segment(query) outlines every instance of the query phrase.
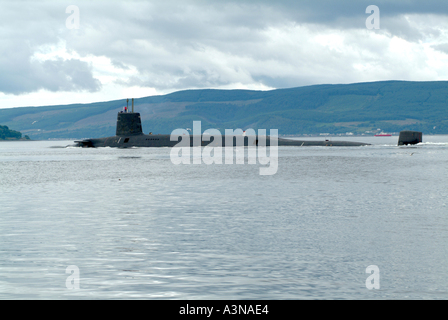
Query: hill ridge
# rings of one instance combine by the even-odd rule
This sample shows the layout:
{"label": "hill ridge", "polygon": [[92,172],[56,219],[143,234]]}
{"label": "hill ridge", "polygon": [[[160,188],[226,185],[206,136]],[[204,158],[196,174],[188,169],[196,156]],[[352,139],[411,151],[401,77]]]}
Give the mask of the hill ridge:
{"label": "hill ridge", "polygon": [[[379,129],[389,132],[397,132],[405,129],[422,131],[426,134],[448,134],[448,81],[412,81],[389,80],[348,84],[322,84],[265,91],[238,89],[197,89],[177,91],[169,94],[134,99],[135,111],[141,113],[144,132],[168,133],[177,128],[191,127],[194,120],[202,120],[202,129],[216,128],[222,131],[228,128],[279,129],[279,134],[309,134],[328,133],[343,134],[349,132],[359,134]],[[82,138],[103,137],[115,134],[116,113],[126,104],[126,98],[110,101],[78,104],[0,109],[0,124],[15,128],[34,139],[61,138]]]}

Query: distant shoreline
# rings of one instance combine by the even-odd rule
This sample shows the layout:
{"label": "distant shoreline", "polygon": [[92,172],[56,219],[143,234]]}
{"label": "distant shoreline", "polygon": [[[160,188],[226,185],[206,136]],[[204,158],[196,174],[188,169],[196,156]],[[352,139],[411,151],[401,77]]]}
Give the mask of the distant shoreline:
{"label": "distant shoreline", "polygon": [[29,139],[23,138],[19,138],[21,139],[0,139],[0,142],[10,142],[25,141],[40,141],[38,140]]}

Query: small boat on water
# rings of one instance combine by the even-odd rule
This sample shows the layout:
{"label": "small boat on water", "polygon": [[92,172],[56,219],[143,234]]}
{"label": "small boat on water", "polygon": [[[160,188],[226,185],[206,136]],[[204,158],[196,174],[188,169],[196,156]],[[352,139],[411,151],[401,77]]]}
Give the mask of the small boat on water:
{"label": "small boat on water", "polygon": [[388,137],[393,135],[386,133],[382,132],[378,134],[373,135],[376,137]]}

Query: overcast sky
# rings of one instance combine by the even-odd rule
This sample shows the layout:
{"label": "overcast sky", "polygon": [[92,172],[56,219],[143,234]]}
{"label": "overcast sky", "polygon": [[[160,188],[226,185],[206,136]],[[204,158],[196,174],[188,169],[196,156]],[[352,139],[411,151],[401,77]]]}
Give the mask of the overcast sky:
{"label": "overcast sky", "polygon": [[[212,1],[167,0],[161,1],[0,1],[0,108],[94,102],[170,93],[178,90],[202,88],[245,89],[264,90],[318,84],[333,84],[388,80],[408,80],[421,81],[448,80],[448,2],[439,0],[416,1],[412,0],[374,1],[353,0],[271,1],[264,0]],[[376,24],[365,10],[370,4],[379,7],[379,29],[368,29],[365,22]],[[79,9],[79,19],[75,18],[77,10],[66,10],[71,5]]]}

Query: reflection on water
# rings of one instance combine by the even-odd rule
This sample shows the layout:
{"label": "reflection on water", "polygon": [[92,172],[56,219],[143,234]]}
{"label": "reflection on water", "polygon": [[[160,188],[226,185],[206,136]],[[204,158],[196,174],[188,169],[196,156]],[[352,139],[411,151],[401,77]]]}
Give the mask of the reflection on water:
{"label": "reflection on water", "polygon": [[[2,206],[0,225],[0,298],[103,299],[114,298],[207,299],[299,299],[303,298],[342,299],[410,298],[447,299],[448,267],[446,243],[448,239],[447,200],[448,136],[424,137],[424,144],[412,147],[397,147],[391,142],[361,148],[279,147],[278,173],[272,176],[259,176],[257,165],[191,165],[172,165],[168,148],[101,149],[49,148],[70,145],[69,141],[53,142],[16,142],[0,143],[0,202]],[[366,290],[366,267],[376,264],[380,270],[381,290]],[[66,267],[76,265],[80,273],[80,290],[66,289]],[[358,139],[352,141],[370,142],[364,139],[385,139],[377,137]]]}

